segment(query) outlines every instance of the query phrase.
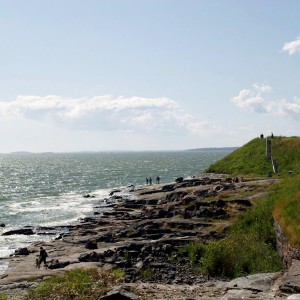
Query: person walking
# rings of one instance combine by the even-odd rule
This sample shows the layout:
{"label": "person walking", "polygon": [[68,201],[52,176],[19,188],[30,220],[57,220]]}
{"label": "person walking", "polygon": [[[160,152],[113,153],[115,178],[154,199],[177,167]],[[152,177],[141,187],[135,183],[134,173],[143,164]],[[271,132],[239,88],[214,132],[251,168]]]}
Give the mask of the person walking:
{"label": "person walking", "polygon": [[46,259],[48,256],[48,255],[46,251],[43,247],[40,247],[39,262],[38,266],[40,267],[41,263],[43,262],[45,267],[47,267],[47,264]]}

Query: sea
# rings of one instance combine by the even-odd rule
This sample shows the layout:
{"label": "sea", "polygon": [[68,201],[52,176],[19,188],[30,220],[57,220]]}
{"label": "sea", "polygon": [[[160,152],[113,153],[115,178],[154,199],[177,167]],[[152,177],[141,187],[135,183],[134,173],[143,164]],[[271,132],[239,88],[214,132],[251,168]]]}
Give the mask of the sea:
{"label": "sea", "polygon": [[[99,152],[77,153],[22,153],[0,154],[0,224],[5,227],[0,227],[0,274],[7,270],[7,265],[1,259],[14,253],[16,249],[23,247],[35,241],[47,241],[53,238],[53,235],[44,234],[2,236],[4,232],[31,226],[35,228],[56,226],[60,226],[61,231],[67,230],[66,226],[86,217],[93,215],[94,207],[103,204],[113,189],[131,186],[139,187],[146,184],[146,178],[151,177],[155,185],[155,178],[159,175],[161,184],[171,182],[180,177],[188,178],[204,171],[208,166],[231,152],[232,148],[224,149],[214,149],[186,151],[140,152]],[[93,197],[83,197],[89,195]]]}

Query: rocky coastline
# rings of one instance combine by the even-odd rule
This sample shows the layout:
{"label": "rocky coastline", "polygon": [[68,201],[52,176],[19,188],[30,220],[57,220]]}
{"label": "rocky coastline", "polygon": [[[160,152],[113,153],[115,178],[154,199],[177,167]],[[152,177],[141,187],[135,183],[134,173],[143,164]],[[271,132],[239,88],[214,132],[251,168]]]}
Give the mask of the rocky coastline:
{"label": "rocky coastline", "polygon": [[[289,282],[286,272],[254,275],[229,281],[225,279],[213,279],[195,273],[187,261],[176,262],[169,259],[182,245],[198,240],[205,241],[224,237],[234,217],[251,207],[253,200],[266,196],[266,187],[277,182],[277,179],[259,180],[233,180],[226,175],[216,174],[200,174],[189,179],[179,178],[173,183],[148,185],[136,188],[132,186],[126,188],[112,190],[109,198],[94,209],[94,216],[85,218],[72,225],[66,226],[64,231],[57,234],[57,228],[39,228],[40,231],[54,236],[51,242],[36,242],[26,248],[16,250],[14,255],[4,260],[10,265],[8,271],[0,277],[0,292],[5,291],[14,299],[25,299],[28,288],[38,285],[41,280],[65,270],[82,267],[99,267],[105,269],[119,268],[125,272],[124,283],[104,299],[248,299],[300,299],[300,298],[288,298],[297,293],[297,288],[286,290],[281,282]],[[37,269],[35,263],[41,245],[48,253],[48,268]],[[18,232],[9,232],[5,234],[33,234],[34,228],[23,228]],[[123,293],[131,293],[123,298],[112,298]],[[84,197],[93,197],[93,195],[84,195]]]}

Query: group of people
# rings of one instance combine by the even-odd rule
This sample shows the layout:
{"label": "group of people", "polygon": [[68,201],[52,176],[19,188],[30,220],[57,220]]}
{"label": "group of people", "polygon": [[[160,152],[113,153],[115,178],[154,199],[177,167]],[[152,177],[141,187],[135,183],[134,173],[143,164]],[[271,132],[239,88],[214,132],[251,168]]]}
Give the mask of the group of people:
{"label": "group of people", "polygon": [[[148,178],[147,176],[146,180],[146,184],[148,185],[152,185],[152,178],[150,177]],[[160,178],[158,175],[156,178],[156,184],[159,184],[160,182]]]}

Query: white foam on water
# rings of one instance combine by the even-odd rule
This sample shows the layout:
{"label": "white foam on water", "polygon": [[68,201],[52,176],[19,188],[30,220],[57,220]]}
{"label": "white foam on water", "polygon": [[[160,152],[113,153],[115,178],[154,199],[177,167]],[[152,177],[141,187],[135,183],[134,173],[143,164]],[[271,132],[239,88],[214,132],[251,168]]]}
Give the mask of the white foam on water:
{"label": "white foam on water", "polygon": [[51,235],[39,235],[35,234],[33,235],[18,235],[0,236],[0,258],[10,257],[9,256],[13,254],[14,254],[15,250],[19,248],[26,247],[33,242],[42,240],[45,241],[49,241],[51,240],[53,236]]}
{"label": "white foam on water", "polygon": [[[9,202],[5,204],[6,208],[5,212],[8,217],[4,222],[6,226],[0,229],[0,234],[12,230],[23,228],[26,226],[40,227],[47,226],[64,226],[75,222],[93,213],[93,207],[97,205],[109,195],[110,189],[100,189],[89,193],[90,197],[84,197],[84,194],[76,192],[70,192],[57,196],[52,196],[35,199],[28,199],[27,201],[13,202]],[[12,235],[10,236],[0,236],[0,257],[7,257],[15,252],[15,250],[21,247],[26,247],[26,245],[35,241],[47,241],[52,239],[54,235]]]}
{"label": "white foam on water", "polygon": [[0,272],[1,276],[2,274],[6,274],[5,273],[8,269],[8,263],[6,262],[0,261]]}

